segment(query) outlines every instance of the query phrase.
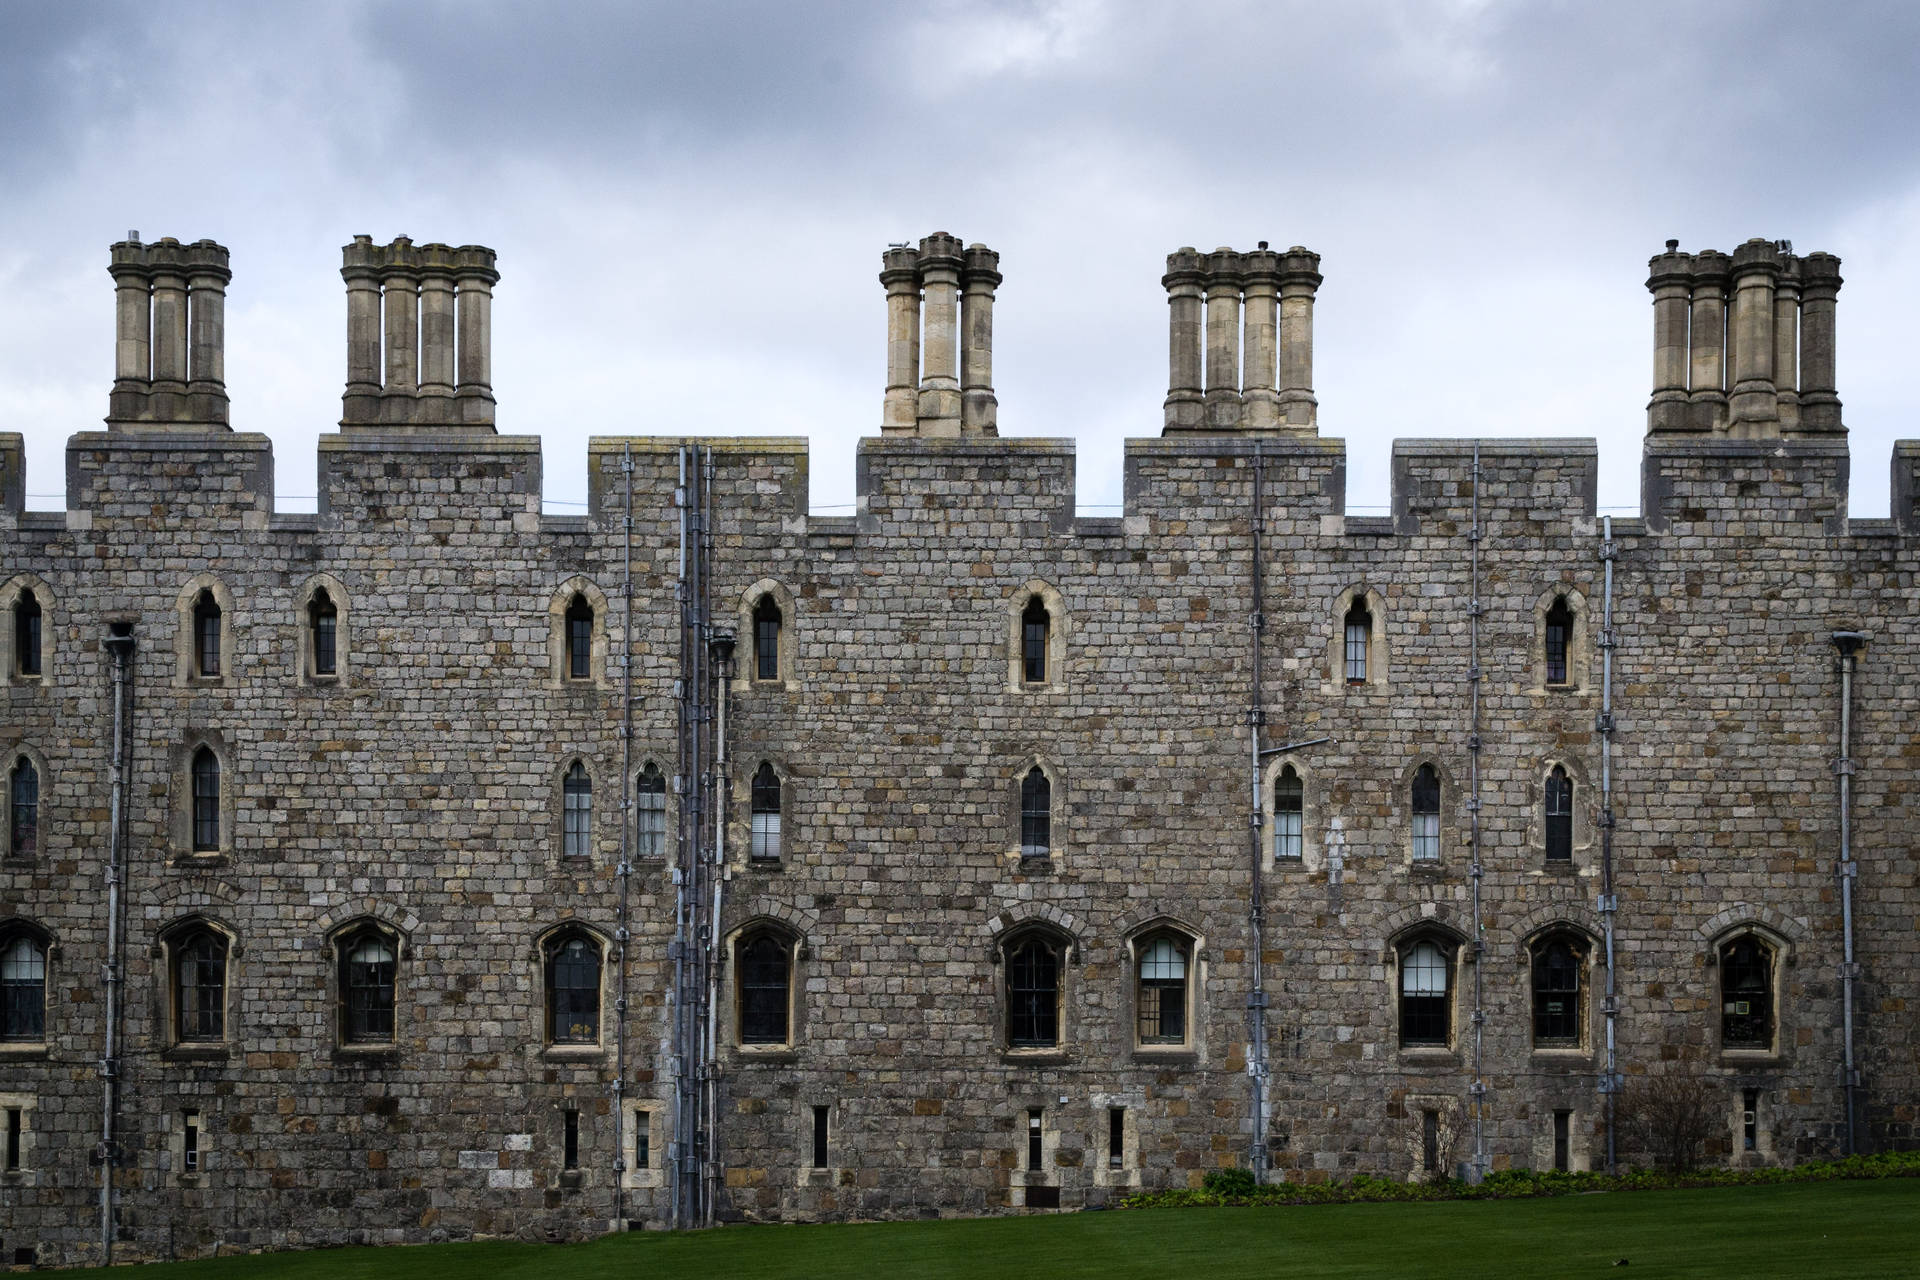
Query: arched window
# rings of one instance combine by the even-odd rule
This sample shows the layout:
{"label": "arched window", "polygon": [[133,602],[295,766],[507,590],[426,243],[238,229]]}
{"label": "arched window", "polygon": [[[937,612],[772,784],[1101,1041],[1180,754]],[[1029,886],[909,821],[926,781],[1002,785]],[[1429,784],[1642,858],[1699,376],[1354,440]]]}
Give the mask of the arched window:
{"label": "arched window", "polygon": [[1027,857],[1044,857],[1050,854],[1051,783],[1042,768],[1035,764],[1023,778],[1021,786],[1021,855]]}
{"label": "arched window", "polygon": [[1142,1044],[1181,1044],[1187,1041],[1188,975],[1190,950],[1184,940],[1163,933],[1148,941],[1141,952],[1137,968],[1138,1037]]}
{"label": "arched window", "polygon": [[556,937],[547,947],[546,976],[549,1042],[557,1045],[598,1043],[601,1007],[601,951],[597,943],[583,933],[569,932]]}
{"label": "arched window", "polygon": [[592,646],[594,619],[593,609],[583,593],[575,593],[569,602],[564,615],[565,661],[568,680],[586,680],[592,677]]}
{"label": "arched window", "polygon": [[1022,642],[1023,680],[1031,684],[1045,683],[1048,679],[1047,654],[1050,636],[1051,618],[1041,597],[1035,594],[1029,600],[1022,614]]}
{"label": "arched window", "polygon": [[780,679],[779,651],[782,627],[782,614],[778,603],[770,592],[760,598],[753,610],[754,644],[754,679],[761,681],[774,681]]}
{"label": "arched window", "polygon": [[176,1041],[184,1042],[216,1042],[224,1039],[228,947],[223,937],[211,929],[199,927],[180,935],[172,945],[172,998]]}
{"label": "arched window", "polygon": [[0,936],[0,1041],[37,1043],[45,1040],[46,976],[46,949],[38,939],[16,926],[13,933]]}
{"label": "arched window", "polygon": [[15,674],[19,676],[39,676],[42,672],[42,609],[31,589],[22,591],[14,606]]}
{"label": "arched window", "polygon": [[1357,596],[1344,617],[1344,664],[1346,683],[1350,685],[1361,685],[1368,682],[1369,647],[1371,640],[1373,620],[1363,597]]}
{"label": "arched window", "polygon": [[1440,856],[1440,784],[1437,772],[1431,764],[1423,764],[1416,770],[1411,783],[1411,797],[1413,857],[1416,861],[1436,861]]}
{"label": "arched window", "polygon": [[1719,953],[1722,1006],[1722,1044],[1724,1048],[1763,1049],[1772,1047],[1774,1029],[1773,950],[1752,934],[1745,934],[1725,944]]}
{"label": "arched window", "polygon": [[782,796],[780,779],[769,762],[762,761],[752,780],[750,802],[750,856],[755,858],[777,859],[781,857]]}
{"label": "arched window", "polygon": [[342,1002],[342,1041],[349,1044],[377,1044],[393,1042],[395,1029],[396,950],[392,939],[371,925],[347,936],[340,944],[339,990]]}
{"label": "arched window", "polygon": [[1532,951],[1533,1033],[1535,1047],[1563,1047],[1578,1045],[1581,1036],[1582,1020],[1582,973],[1586,947],[1579,941],[1564,935],[1552,935],[1535,945]]}
{"label": "arched window", "polygon": [[739,994],[739,1035],[742,1044],[785,1044],[789,1041],[790,981],[790,946],[783,940],[765,931],[744,937],[738,948]]}
{"label": "arched window", "polygon": [[1450,1010],[1451,966],[1448,954],[1436,940],[1426,938],[1412,942],[1400,955],[1400,1042],[1403,1047],[1444,1046],[1450,1042]]}
{"label": "arched window", "polygon": [[338,612],[337,607],[326,590],[320,587],[314,593],[308,605],[308,614],[311,652],[310,657],[312,674],[316,676],[334,676],[337,672],[337,634]]}
{"label": "arched window", "polygon": [[217,677],[222,673],[221,610],[211,589],[203,589],[197,597],[192,611],[194,675],[207,678]]}
{"label": "arched window", "polygon": [[1275,783],[1273,808],[1274,816],[1274,835],[1273,856],[1278,860],[1300,860],[1303,855],[1304,788],[1300,776],[1291,764],[1284,766]]}
{"label": "arched window", "polygon": [[1545,682],[1551,686],[1570,684],[1570,672],[1568,656],[1574,623],[1573,613],[1565,596],[1557,596],[1546,614],[1544,628]]}
{"label": "arched window", "polygon": [[191,764],[192,811],[191,816],[192,835],[191,846],[194,852],[218,851],[221,846],[221,823],[220,768],[218,758],[210,747],[201,746],[194,753]]}
{"label": "arched window", "polygon": [[562,852],[565,857],[585,858],[591,855],[591,782],[582,761],[574,760],[563,778],[563,831]]}
{"label": "arched window", "polygon": [[1550,861],[1566,861],[1571,859],[1573,824],[1573,783],[1563,766],[1555,765],[1547,778],[1544,793],[1544,813],[1546,858]]}
{"label": "arched window", "polygon": [[636,804],[637,824],[636,857],[657,858],[665,856],[666,808],[666,781],[657,764],[650,762],[642,770],[636,782]]}
{"label": "arched window", "polygon": [[9,792],[11,806],[8,848],[9,857],[32,858],[37,854],[38,842],[39,774],[30,759],[23,755],[17,758],[10,775]]}
{"label": "arched window", "polygon": [[1015,943],[1006,954],[1008,1033],[1009,1047],[1016,1048],[1056,1047],[1059,1042],[1060,955],[1057,947],[1045,937],[1030,936]]}

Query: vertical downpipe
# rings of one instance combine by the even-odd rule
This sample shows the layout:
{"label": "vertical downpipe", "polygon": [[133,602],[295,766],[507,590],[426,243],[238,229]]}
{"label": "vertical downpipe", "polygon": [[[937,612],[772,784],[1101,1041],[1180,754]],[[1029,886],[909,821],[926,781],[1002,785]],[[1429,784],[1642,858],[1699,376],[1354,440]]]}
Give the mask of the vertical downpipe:
{"label": "vertical downpipe", "polygon": [[618,920],[616,932],[617,977],[615,1074],[611,1089],[616,1143],[614,1162],[613,1230],[623,1230],[627,1219],[624,1180],[629,1142],[624,1094],[627,1073],[629,910],[634,818],[631,761],[633,736],[632,649],[632,620],[633,464],[630,445],[623,449],[624,513],[621,675],[622,716],[621,729],[621,832],[618,871]]}
{"label": "vertical downpipe", "polygon": [[1845,1111],[1845,1154],[1850,1156],[1857,1153],[1856,1110],[1858,1079],[1854,1034],[1855,981],[1858,971],[1855,949],[1853,891],[1858,869],[1851,850],[1851,782],[1855,767],[1851,754],[1851,693],[1857,653],[1866,639],[1858,632],[1834,632],[1830,640],[1840,653],[1841,694],[1840,755],[1833,768],[1838,780],[1840,857],[1837,869],[1843,912],[1843,961],[1841,969],[1843,1004],[1843,1092]]}
{"label": "vertical downpipe", "polygon": [[678,757],[674,778],[678,801],[676,843],[677,863],[672,876],[675,888],[675,933],[670,953],[674,968],[672,1051],[674,1098],[673,1172],[671,1194],[671,1222],[677,1229],[690,1225],[692,1210],[688,1196],[696,1119],[688,1074],[691,1043],[687,995],[691,931],[689,915],[690,850],[694,847],[690,809],[696,804],[687,793],[686,770],[695,750],[687,707],[687,633],[690,608],[689,543],[691,525],[687,479],[688,446],[683,445],[678,452],[678,481],[675,493],[680,529],[676,600],[679,612],[680,674],[676,682]]}
{"label": "vertical downpipe", "polygon": [[1468,742],[1470,766],[1470,795],[1467,803],[1470,819],[1472,910],[1473,933],[1470,945],[1474,962],[1473,1073],[1470,1091],[1473,1100],[1474,1134],[1473,1182],[1479,1183],[1486,1173],[1485,1115],[1487,1088],[1483,1073],[1483,1036],[1485,1017],[1483,1004],[1482,877],[1480,821],[1481,679],[1479,638],[1482,613],[1480,555],[1482,532],[1480,521],[1481,453],[1476,439],[1473,450],[1472,475],[1472,524],[1469,537],[1471,558],[1471,599],[1469,613],[1470,664],[1470,730]]}
{"label": "vertical downpipe", "polygon": [[1264,514],[1264,473],[1261,440],[1254,440],[1251,531],[1251,596],[1250,633],[1252,657],[1248,718],[1250,745],[1249,827],[1251,850],[1250,925],[1251,953],[1249,958],[1251,981],[1248,997],[1249,1043],[1247,1066],[1249,1076],[1251,1138],[1249,1160],[1255,1178],[1264,1182],[1268,1163],[1266,1136],[1268,1125],[1266,1086],[1268,1073],[1267,996],[1264,987],[1264,896],[1261,773],[1263,711],[1261,666],[1264,629],[1264,588],[1262,537]]}
{"label": "vertical downpipe", "polygon": [[101,1174],[99,1203],[102,1265],[111,1265],[115,1232],[114,1171],[118,1161],[116,1127],[121,970],[121,886],[125,839],[129,736],[126,727],[130,695],[131,665],[135,644],[130,624],[113,624],[105,643],[111,662],[111,709],[112,719],[110,771],[109,853],[106,871],[107,903],[106,958],[102,976],[105,999],[103,1053],[99,1069],[102,1082],[102,1125],[99,1151]]}
{"label": "vertical downpipe", "polygon": [[1603,1012],[1605,1021],[1605,1064],[1602,1082],[1607,1140],[1606,1172],[1617,1175],[1616,1113],[1620,1079],[1617,1060],[1617,1028],[1618,1010],[1615,931],[1617,900],[1614,882],[1613,837],[1615,822],[1612,800],[1612,750],[1615,725],[1613,714],[1613,597],[1616,550],[1611,531],[1611,516],[1602,517],[1601,557],[1604,567],[1603,607],[1599,641],[1602,663],[1602,701],[1597,727],[1602,738],[1600,823],[1602,856],[1599,912],[1603,925],[1605,964]]}
{"label": "vertical downpipe", "polygon": [[[720,1176],[718,1145],[719,1123],[716,1007],[721,921],[721,885],[724,869],[720,861],[726,813],[719,803],[722,788],[716,775],[707,787],[705,800],[712,828],[707,874],[712,877],[711,904],[704,931],[705,1020],[701,1046],[704,1093],[703,1122],[706,1144],[702,1189],[702,1226],[713,1226]],[[702,721],[706,726],[708,754],[715,749],[718,739],[712,727],[714,709],[710,700],[715,688],[712,669],[714,631],[710,613],[711,553],[711,510],[714,461],[711,451],[702,451],[702,509],[700,622],[702,699]],[[719,690],[724,708],[725,690]]]}

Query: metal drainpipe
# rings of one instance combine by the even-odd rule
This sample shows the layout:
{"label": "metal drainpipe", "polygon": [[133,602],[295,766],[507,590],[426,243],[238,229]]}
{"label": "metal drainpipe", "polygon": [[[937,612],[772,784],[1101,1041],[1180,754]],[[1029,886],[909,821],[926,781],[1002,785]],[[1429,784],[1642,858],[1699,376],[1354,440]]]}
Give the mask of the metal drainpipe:
{"label": "metal drainpipe", "polygon": [[[712,1130],[708,1143],[708,1167],[717,1167],[719,1160],[719,1125],[717,1043],[719,952],[726,867],[726,831],[730,810],[728,799],[730,793],[727,715],[736,639],[731,629],[715,629],[710,649],[714,664],[716,730],[714,737],[715,765],[713,773],[713,845],[711,928],[716,953],[708,971],[706,1022],[707,1086],[707,1111]],[[710,1191],[707,1201],[707,1223],[711,1226],[713,1197]]]}
{"label": "metal drainpipe", "polygon": [[1614,634],[1612,624],[1614,573],[1616,550],[1612,537],[1611,516],[1604,516],[1602,528],[1601,558],[1604,566],[1603,614],[1598,644],[1602,658],[1602,705],[1597,725],[1602,745],[1600,823],[1602,854],[1602,880],[1598,906],[1603,928],[1605,960],[1603,1013],[1605,1021],[1605,1073],[1601,1081],[1607,1137],[1606,1169],[1609,1175],[1617,1174],[1616,1105],[1621,1080],[1617,1060],[1617,1030],[1618,1008],[1615,965],[1615,922],[1618,904],[1614,884],[1613,847],[1614,816],[1611,802],[1612,782],[1611,758],[1615,725],[1612,712]]}
{"label": "metal drainpipe", "polygon": [[105,641],[111,663],[113,729],[111,736],[109,833],[109,853],[106,871],[107,895],[106,960],[102,974],[105,1002],[103,1057],[99,1067],[102,1084],[102,1124],[99,1150],[101,1177],[99,1200],[102,1265],[111,1265],[114,1240],[114,1171],[118,1162],[116,1137],[118,1020],[120,1015],[121,888],[128,771],[126,720],[134,643],[131,624],[115,623]]}
{"label": "metal drainpipe", "polygon": [[616,1142],[614,1161],[614,1230],[623,1230],[626,1220],[624,1174],[629,1140],[624,1095],[626,1073],[628,1026],[629,887],[632,870],[633,793],[631,767],[633,728],[632,662],[632,604],[633,466],[630,445],[623,449],[622,467],[625,486],[621,666],[622,710],[621,741],[621,830],[618,872],[618,910],[616,936],[617,976],[615,1073],[611,1088]]}
{"label": "metal drainpipe", "polygon": [[1833,767],[1838,779],[1840,858],[1837,868],[1843,912],[1843,962],[1841,968],[1843,1003],[1843,1089],[1845,1108],[1845,1155],[1856,1154],[1856,1094],[1858,1082],[1854,1037],[1854,997],[1858,966],[1856,962],[1853,911],[1853,890],[1858,868],[1851,851],[1851,780],[1856,767],[1851,757],[1851,694],[1857,654],[1865,643],[1865,636],[1857,632],[1835,631],[1830,638],[1840,656],[1841,691],[1840,756]]}
{"label": "metal drainpipe", "polygon": [[1472,939],[1470,943],[1474,964],[1474,1006],[1472,1015],[1473,1071],[1470,1093],[1473,1100],[1474,1136],[1473,1183],[1483,1180],[1487,1168],[1484,1117],[1487,1089],[1483,1073],[1483,1035],[1485,1019],[1483,1000],[1482,877],[1480,828],[1481,672],[1479,660],[1479,625],[1482,614],[1480,563],[1480,494],[1481,476],[1478,440],[1473,446],[1472,525],[1469,537],[1471,554],[1470,653],[1470,686],[1471,718],[1468,744],[1470,756],[1470,794],[1467,804],[1471,826]]}
{"label": "metal drainpipe", "polygon": [[1264,477],[1261,441],[1256,437],[1253,461],[1253,480],[1250,632],[1252,653],[1252,676],[1248,715],[1251,748],[1249,829],[1251,849],[1250,927],[1251,949],[1250,962],[1251,983],[1248,996],[1249,1042],[1247,1068],[1249,1077],[1251,1140],[1248,1160],[1256,1180],[1264,1181],[1268,1164],[1266,1083],[1268,1067],[1266,1014],[1267,996],[1264,987],[1264,888],[1262,834],[1261,729],[1263,722],[1261,663],[1264,632],[1264,585],[1261,536],[1264,513]]}

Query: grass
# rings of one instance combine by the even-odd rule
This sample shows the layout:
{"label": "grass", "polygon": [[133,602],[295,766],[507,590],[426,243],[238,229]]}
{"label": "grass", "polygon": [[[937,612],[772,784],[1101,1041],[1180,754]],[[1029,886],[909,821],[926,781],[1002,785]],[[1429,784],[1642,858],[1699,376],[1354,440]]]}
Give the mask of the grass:
{"label": "grass", "polygon": [[658,1275],[736,1280],[978,1280],[982,1275],[1119,1280],[1199,1273],[1209,1280],[1270,1274],[1288,1277],[1631,1277],[1912,1277],[1920,1265],[1920,1179],[1886,1180],[1588,1195],[1551,1199],[1265,1208],[1167,1209],[946,1221],[802,1226],[737,1226],[693,1234],[637,1233],[570,1246],[487,1243],[254,1255],[141,1268],[141,1280],[467,1280],[581,1280]]}

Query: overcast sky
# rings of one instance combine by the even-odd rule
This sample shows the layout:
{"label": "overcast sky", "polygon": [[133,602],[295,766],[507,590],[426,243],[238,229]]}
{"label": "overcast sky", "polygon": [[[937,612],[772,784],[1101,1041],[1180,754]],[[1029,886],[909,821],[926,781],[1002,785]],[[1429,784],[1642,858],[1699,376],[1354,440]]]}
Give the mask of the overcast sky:
{"label": "overcast sky", "polygon": [[1606,3],[1013,3],[205,4],[0,3],[0,427],[28,437],[30,508],[60,508],[66,437],[101,426],[113,369],[108,244],[126,234],[215,239],[232,249],[226,361],[235,427],[273,437],[280,510],[312,510],[316,435],[336,429],[345,364],[340,247],[355,233],[491,245],[500,254],[493,359],[501,431],[543,436],[548,510],[583,510],[588,435],[715,433],[810,436],[815,511],[851,505],[854,440],[877,432],[884,381],[883,246],[943,229],[1002,253],[995,358],[1002,434],[1076,438],[1082,509],[1119,503],[1122,440],[1159,434],[1166,377],[1165,254],[1179,246],[1305,245],[1323,254],[1315,365],[1322,433],[1348,440],[1351,511],[1384,506],[1391,439],[1406,436],[1586,436],[1600,439],[1603,507],[1634,510],[1652,352],[1645,260],[1673,236],[1689,251],[1765,236],[1842,256],[1838,380],[1854,451],[1854,514],[1885,515],[1891,441],[1920,434],[1909,413],[1920,332],[1920,4]]}

